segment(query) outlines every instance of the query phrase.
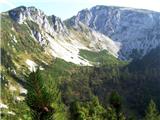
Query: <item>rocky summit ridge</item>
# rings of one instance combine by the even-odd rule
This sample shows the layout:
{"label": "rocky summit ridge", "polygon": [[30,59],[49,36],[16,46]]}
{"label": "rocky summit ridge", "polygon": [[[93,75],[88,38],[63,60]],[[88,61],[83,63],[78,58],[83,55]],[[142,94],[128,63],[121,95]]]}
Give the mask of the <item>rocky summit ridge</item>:
{"label": "rocky summit ridge", "polygon": [[50,16],[45,15],[45,13],[39,9],[38,9],[34,7],[29,7],[22,6],[18,7],[14,9],[13,9],[8,12],[10,17],[14,20],[20,24],[22,24],[24,21],[29,20],[33,21],[39,25],[39,26],[43,28],[48,32],[52,34],[54,34],[56,32],[67,32],[67,31],[64,24],[63,23],[60,18],[59,18],[55,16],[54,15]]}
{"label": "rocky summit ridge", "polygon": [[134,57],[135,55],[133,54],[140,55],[139,57],[142,57],[152,49],[157,47],[160,43],[160,13],[152,11],[139,9],[127,8],[122,7],[104,6],[99,5],[94,7],[90,9],[86,9],[79,11],[77,15],[71,18],[66,21],[69,26],[77,27],[79,23],[82,23],[90,28],[107,36],[113,40],[114,41],[120,42],[122,46],[119,52],[119,57],[123,59],[129,59]]}
{"label": "rocky summit ridge", "polygon": [[19,24],[28,24],[28,21],[31,21],[37,25],[38,25],[38,29],[32,29],[36,27],[29,27],[32,34],[37,41],[42,45],[46,48],[47,52],[51,53],[54,57],[58,57],[70,62],[83,65],[91,65],[90,62],[82,58],[79,54],[79,49],[84,49],[92,51],[97,51],[106,50],[110,53],[116,57],[121,59],[128,60],[136,58],[141,58],[151,50],[155,48],[160,45],[160,13],[146,10],[142,10],[129,8],[118,7],[108,6],[102,6],[98,5],[90,9],[86,9],[79,11],[77,15],[70,18],[64,21],[54,15],[48,16],[42,11],[34,7],[29,7],[21,6],[16,8],[9,11],[8,12],[9,17]]}

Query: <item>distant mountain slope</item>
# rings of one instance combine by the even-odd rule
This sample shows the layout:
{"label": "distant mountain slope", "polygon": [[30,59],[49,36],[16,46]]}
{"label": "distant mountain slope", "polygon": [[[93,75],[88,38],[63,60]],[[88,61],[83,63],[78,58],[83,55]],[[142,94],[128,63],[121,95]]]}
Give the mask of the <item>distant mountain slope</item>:
{"label": "distant mountain slope", "polygon": [[[82,31],[78,31],[72,28],[68,29],[62,21],[57,17],[53,15],[51,16],[47,16],[40,10],[34,7],[30,7],[20,6],[20,7],[10,10],[6,12],[0,13],[1,17],[1,37],[0,48],[2,57],[1,60],[0,70],[1,74],[2,90],[2,97],[0,101],[1,107],[5,106],[1,112],[3,116],[8,116],[8,112],[11,112],[13,114],[17,114],[11,119],[15,120],[19,118],[25,119],[23,115],[28,114],[28,109],[24,101],[27,90],[25,89],[26,85],[26,78],[30,72],[34,70],[39,66],[41,70],[46,70],[50,65],[55,64],[57,58],[65,59],[64,64],[73,65],[68,62],[71,62],[78,65],[76,66],[93,66],[92,62],[84,58],[80,54],[80,50],[85,50],[94,52],[98,52],[105,49],[107,54],[109,53],[109,55],[116,59],[119,48],[119,44],[113,41],[107,37],[88,28],[88,27],[81,25]],[[60,65],[58,64],[54,71],[56,71],[59,69]],[[64,71],[63,65],[59,72],[63,73]],[[57,77],[62,77],[60,73]]]}
{"label": "distant mountain slope", "polygon": [[[154,99],[160,109],[160,95],[159,97],[160,87],[159,79],[160,77],[160,48],[158,47],[160,43],[160,18],[159,13],[143,10],[138,10],[126,8],[99,6],[94,7],[90,10],[84,10],[78,13],[78,15],[70,19],[63,22],[61,19],[53,15],[52,16],[48,16],[42,11],[34,7],[30,7],[20,6],[20,7],[1,13],[1,26],[2,30],[1,35],[1,52],[2,56],[0,68],[2,85],[2,98],[0,101],[0,106],[3,107],[2,114],[4,118],[11,112],[13,120],[21,119],[28,120],[27,115],[28,117],[29,110],[25,102],[25,96],[27,92],[26,88],[26,79],[31,71],[35,70],[38,66],[47,73],[50,73],[53,79],[60,81],[62,95],[68,110],[70,102],[76,99],[82,101],[88,100],[94,95],[98,96],[102,104],[108,105],[107,96],[114,90],[118,91],[123,98],[124,108],[126,113],[132,113],[139,116],[143,114],[146,106],[151,98]],[[134,57],[133,61],[122,61],[117,58],[129,60]]]}
{"label": "distant mountain slope", "polygon": [[[10,28],[12,28],[11,31],[18,32],[20,31],[16,31],[13,25],[12,26],[12,22],[14,22],[19,26],[23,26],[23,29],[27,29],[28,31],[28,36],[31,36],[41,46],[43,47],[44,51],[54,57],[58,57],[63,59],[69,62],[71,62],[82,65],[91,65],[88,61],[84,59],[79,56],[79,51],[80,49],[84,49],[92,51],[96,51],[107,50],[108,52],[116,57],[118,56],[118,52],[120,48],[120,44],[117,42],[115,42],[110,39],[106,36],[102,35],[102,34],[90,29],[86,26],[82,25],[78,25],[81,27],[81,31],[78,31],[72,28],[68,29],[65,25],[61,20],[61,19],[53,15],[51,16],[47,16],[40,10],[34,7],[29,7],[21,6],[17,8],[16,8],[4,13],[2,13],[2,20],[7,18],[11,20],[11,24]],[[7,34],[11,34],[10,32]]]}
{"label": "distant mountain slope", "polygon": [[129,67],[131,71],[144,71],[149,69],[152,70],[156,70],[157,72],[160,71],[160,46],[156,47],[158,48],[153,49],[146,55],[140,60],[139,59],[135,60],[134,61],[130,63]]}
{"label": "distant mountain slope", "polygon": [[90,9],[85,9],[81,11],[75,16],[67,20],[66,19],[67,26],[71,26],[76,28],[80,22],[93,29],[110,37],[113,41],[117,41],[121,43],[121,48],[119,52],[119,57],[123,59],[125,59],[134,58],[133,54],[136,53],[137,55],[141,54],[140,55],[139,57],[143,56],[147,53],[153,48],[156,48],[160,43],[160,13],[147,10],[134,9],[130,8],[115,7],[107,6],[96,6]]}

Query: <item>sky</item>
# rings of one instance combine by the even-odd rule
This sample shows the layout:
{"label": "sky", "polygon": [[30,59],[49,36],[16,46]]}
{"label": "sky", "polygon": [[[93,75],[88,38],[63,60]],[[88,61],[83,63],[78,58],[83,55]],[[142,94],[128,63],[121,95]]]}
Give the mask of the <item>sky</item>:
{"label": "sky", "polygon": [[40,9],[46,13],[48,15],[53,15],[53,14],[59,17],[63,20],[64,20],[73,16],[74,14],[75,16],[78,12],[79,11],[86,8],[90,8],[96,5],[102,5],[113,6],[130,7],[134,8],[147,9],[156,11],[160,12],[160,0],[0,0],[0,12],[3,12],[14,8],[23,5],[28,7],[31,6],[35,6],[35,7]]}

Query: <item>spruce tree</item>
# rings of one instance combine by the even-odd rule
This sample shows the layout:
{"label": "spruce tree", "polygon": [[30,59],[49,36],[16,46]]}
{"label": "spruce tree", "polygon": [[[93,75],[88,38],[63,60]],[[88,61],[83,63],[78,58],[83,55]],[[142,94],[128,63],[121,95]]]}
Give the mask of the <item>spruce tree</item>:
{"label": "spruce tree", "polygon": [[115,109],[114,109],[110,107],[108,107],[107,110],[107,120],[117,120],[117,118],[116,114]]}
{"label": "spruce tree", "polygon": [[115,110],[117,118],[117,120],[120,120],[120,114],[122,106],[121,96],[115,91],[113,91],[110,96],[110,97],[109,101],[112,108],[113,109]]}
{"label": "spruce tree", "polygon": [[29,76],[29,79],[27,81],[27,88],[28,92],[27,94],[26,101],[29,107],[30,107],[31,113],[33,120],[53,120],[54,118],[54,113],[56,112],[54,106],[54,104],[58,104],[59,100],[60,100],[60,96],[59,91],[57,85],[55,81],[51,79],[50,75],[47,75],[43,73],[38,68],[36,72],[32,72]]}
{"label": "spruce tree", "polygon": [[146,114],[144,120],[160,120],[160,117],[156,108],[156,105],[153,100],[151,100],[147,109]]}

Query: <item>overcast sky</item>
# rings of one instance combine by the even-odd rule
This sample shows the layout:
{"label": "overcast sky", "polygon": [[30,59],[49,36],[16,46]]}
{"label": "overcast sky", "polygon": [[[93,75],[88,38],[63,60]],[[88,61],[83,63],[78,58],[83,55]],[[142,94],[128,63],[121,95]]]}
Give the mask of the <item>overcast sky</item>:
{"label": "overcast sky", "polygon": [[96,5],[109,5],[127,7],[131,7],[136,8],[147,9],[151,10],[158,11],[160,12],[160,0],[0,0],[0,12],[3,12],[13,8],[17,7],[21,5],[28,6],[34,6],[44,11],[47,15],[51,15],[53,14],[59,17],[64,20],[65,19],[77,14],[77,12],[85,8],[90,8]]}

